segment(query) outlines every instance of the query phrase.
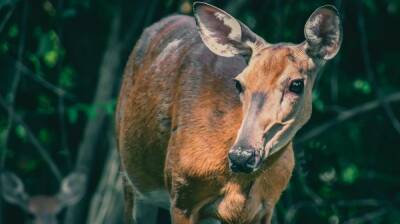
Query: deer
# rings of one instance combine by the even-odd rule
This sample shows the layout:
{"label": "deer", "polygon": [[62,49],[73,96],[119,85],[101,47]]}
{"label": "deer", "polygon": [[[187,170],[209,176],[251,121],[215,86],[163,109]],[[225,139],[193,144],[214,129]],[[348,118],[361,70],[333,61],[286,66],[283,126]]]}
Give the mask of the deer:
{"label": "deer", "polygon": [[312,90],[318,73],[339,51],[342,40],[342,26],[338,11],[333,5],[325,5],[316,9],[305,23],[304,32],[305,40],[299,44],[289,43],[270,43],[253,32],[244,24],[223,10],[204,2],[194,2],[193,7],[194,17],[183,15],[174,15],[165,18],[145,29],[132,51],[125,67],[116,110],[116,135],[122,170],[124,177],[125,223],[155,223],[159,209],[168,209],[171,215],[171,222],[177,224],[214,223],[234,223],[241,224],[270,223],[274,208],[290,179],[294,166],[293,138],[299,129],[310,119],[312,108]]}
{"label": "deer", "polygon": [[18,206],[28,213],[33,215],[34,219],[33,223],[38,224],[57,224],[57,215],[61,212],[64,207],[72,205],[78,202],[84,196],[84,182],[87,180],[84,174],[76,172],[70,174],[62,180],[60,189],[58,193],[54,195],[43,195],[29,196],[25,189],[24,185],[21,179],[13,173],[8,171],[2,173],[0,176],[2,192],[1,192],[2,196],[7,202]]}

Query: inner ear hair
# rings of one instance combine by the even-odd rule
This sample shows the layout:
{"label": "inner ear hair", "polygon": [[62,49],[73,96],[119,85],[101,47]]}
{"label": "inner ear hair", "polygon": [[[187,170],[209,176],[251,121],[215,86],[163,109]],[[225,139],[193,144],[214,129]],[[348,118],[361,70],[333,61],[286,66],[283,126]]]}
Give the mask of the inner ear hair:
{"label": "inner ear hair", "polygon": [[247,65],[248,63],[249,65],[250,60],[252,56],[253,51],[251,48],[250,50],[246,52],[241,54],[241,55],[245,61]]}
{"label": "inner ear hair", "polygon": [[332,5],[326,5],[321,7],[320,7],[314,11],[305,24],[304,33],[306,39],[307,47],[306,51],[311,57],[323,59],[328,60],[332,58],[336,55],[340,48],[342,40],[342,27],[338,12],[336,8]]}
{"label": "inner ear hair", "polygon": [[228,13],[214,6],[201,2],[195,2],[193,7],[195,19],[199,32],[201,38],[204,44],[214,53],[220,56],[229,57],[240,55],[245,58],[250,57],[254,47],[261,43],[265,44],[267,43],[251,31],[248,27]]}

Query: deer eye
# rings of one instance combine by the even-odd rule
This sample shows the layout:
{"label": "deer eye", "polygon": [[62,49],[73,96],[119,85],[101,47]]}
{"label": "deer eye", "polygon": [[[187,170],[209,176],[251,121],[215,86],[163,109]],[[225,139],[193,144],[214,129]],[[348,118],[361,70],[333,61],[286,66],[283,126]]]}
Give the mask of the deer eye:
{"label": "deer eye", "polygon": [[290,91],[298,95],[302,93],[304,88],[304,80],[302,79],[299,79],[291,81],[290,85],[289,86],[289,91]]}
{"label": "deer eye", "polygon": [[235,86],[239,94],[243,93],[244,89],[240,81],[239,81],[235,79],[234,82],[235,82]]}

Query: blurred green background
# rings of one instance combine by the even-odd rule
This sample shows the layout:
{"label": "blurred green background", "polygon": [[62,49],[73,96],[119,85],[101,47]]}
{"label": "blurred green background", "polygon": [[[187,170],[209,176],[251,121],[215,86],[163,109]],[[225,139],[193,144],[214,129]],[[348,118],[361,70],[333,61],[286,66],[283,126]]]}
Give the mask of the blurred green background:
{"label": "blurred green background", "polygon": [[[120,176],[114,142],[113,115],[123,68],[131,49],[144,28],[164,17],[173,13],[191,14],[191,1],[181,0],[115,0],[0,0],[0,170],[13,172],[21,178],[29,195],[54,194],[59,190],[62,178],[76,169],[87,176],[85,197],[77,204],[60,212],[57,217],[63,223],[122,223],[122,201]],[[325,4],[334,4],[339,10],[344,24],[344,41],[340,52],[322,71],[313,94],[313,114],[311,120],[295,137],[296,166],[291,182],[276,208],[272,223],[400,223],[400,65],[400,0],[311,0],[213,0],[208,2],[224,9],[242,21],[269,42],[291,42],[298,43],[304,40],[303,29],[305,22],[314,9]],[[17,206],[0,200],[0,223],[22,223],[33,218],[32,214],[25,212]],[[165,211],[159,218],[161,223],[166,223],[167,215]]]}

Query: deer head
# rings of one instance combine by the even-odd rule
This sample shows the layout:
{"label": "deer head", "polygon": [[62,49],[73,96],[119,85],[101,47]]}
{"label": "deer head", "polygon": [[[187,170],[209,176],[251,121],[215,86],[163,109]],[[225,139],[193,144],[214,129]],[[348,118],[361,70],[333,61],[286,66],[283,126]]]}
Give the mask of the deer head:
{"label": "deer head", "polygon": [[23,183],[19,177],[10,172],[3,172],[0,177],[2,186],[2,196],[9,203],[17,205],[27,212],[33,215],[35,224],[56,224],[57,220],[56,215],[66,206],[73,205],[81,199],[84,194],[84,183],[86,179],[85,175],[78,173],[72,173],[63,179],[59,192],[56,194],[51,196],[41,195],[30,197],[25,191]]}
{"label": "deer head", "polygon": [[305,24],[304,31],[305,41],[299,44],[282,43],[276,44],[271,44],[255,34],[245,25],[224,11],[208,4],[196,2],[194,6],[195,18],[202,41],[215,54],[226,57],[241,56],[249,59],[247,67],[235,77],[235,85],[242,103],[243,119],[234,144],[230,150],[228,155],[231,171],[236,172],[244,172],[249,173],[258,169],[268,156],[280,150],[290,143],[296,132],[307,122],[311,115],[312,105],[312,89],[318,72],[328,60],[332,59],[340,49],[342,38],[341,22],[335,7],[328,5],[320,7],[313,12]]}

